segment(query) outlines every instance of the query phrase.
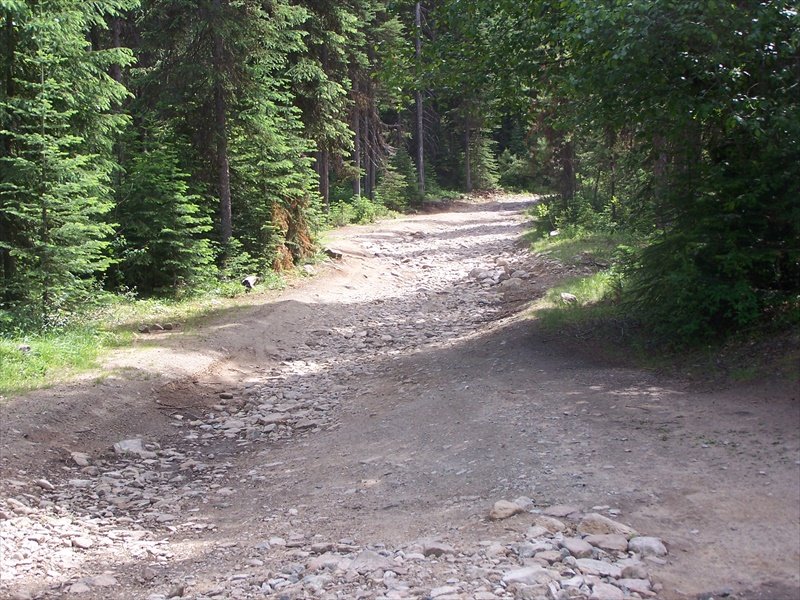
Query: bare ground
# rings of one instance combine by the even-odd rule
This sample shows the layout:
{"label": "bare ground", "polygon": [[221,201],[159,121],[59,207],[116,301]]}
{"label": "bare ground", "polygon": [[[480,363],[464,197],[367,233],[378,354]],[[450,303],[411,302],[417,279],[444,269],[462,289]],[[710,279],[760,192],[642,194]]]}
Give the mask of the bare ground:
{"label": "bare ground", "polygon": [[[101,374],[11,400],[2,407],[0,470],[3,478],[0,524],[6,537],[0,561],[0,597],[157,598],[178,590],[186,597],[251,597],[238,576],[263,569],[268,579],[286,571],[287,560],[302,561],[310,543],[332,540],[341,548],[406,548],[418,540],[435,538],[461,550],[489,540],[507,541],[531,525],[530,513],[493,523],[485,518],[495,500],[529,496],[539,508],[561,503],[607,512],[645,534],[662,538],[670,551],[665,565],[651,565],[659,599],[723,597],[788,600],[800,597],[800,412],[797,382],[778,378],[718,390],[606,362],[543,330],[523,309],[567,271],[545,258],[529,256],[519,244],[525,198],[507,199],[336,232],[332,244],[344,251],[344,259],[320,268],[320,274],[277,296],[229,314],[221,313],[196,332],[152,335],[133,348],[110,357]],[[210,465],[212,475],[160,480],[157,493],[147,496],[148,479],[138,482],[154,511],[143,513],[128,502],[106,507],[91,490],[132,465],[109,450],[116,441],[137,437],[155,445],[160,473],[184,473],[186,466],[170,470],[170,454]],[[300,405],[302,419],[268,430],[225,428],[271,397],[270,411],[288,401]],[[494,268],[498,257],[526,272],[518,287],[479,284],[468,276],[474,267]],[[321,589],[318,597],[380,597],[380,587]],[[408,593],[449,582],[442,565],[430,567],[430,578]],[[74,585],[104,571],[113,576],[113,586]],[[51,537],[80,536],[98,537],[87,549]],[[88,453],[90,466],[80,469],[69,453]],[[134,552],[131,540],[140,535],[152,545]],[[75,478],[90,481],[90,492],[76,490]],[[27,537],[18,528],[35,526],[39,534]],[[142,534],[114,534],[132,528]]]}

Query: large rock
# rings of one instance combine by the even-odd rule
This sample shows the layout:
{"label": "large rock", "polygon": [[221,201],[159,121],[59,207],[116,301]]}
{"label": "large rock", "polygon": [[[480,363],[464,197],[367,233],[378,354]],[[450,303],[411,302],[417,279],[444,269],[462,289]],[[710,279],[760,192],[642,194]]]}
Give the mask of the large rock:
{"label": "large rock", "polygon": [[625,536],[616,534],[601,534],[597,535],[590,535],[585,538],[585,541],[593,546],[609,551],[614,551],[625,552],[628,547],[628,541]]}
{"label": "large rock", "polygon": [[432,556],[436,557],[448,554],[454,554],[455,550],[453,547],[445,543],[435,540],[429,540],[422,543],[422,554],[427,557]]}
{"label": "large rock", "polygon": [[597,513],[589,513],[583,517],[578,526],[578,531],[582,533],[591,535],[596,534],[600,535],[605,534],[613,534],[622,535],[629,538],[639,535],[634,529],[626,525],[613,520]]}
{"label": "large rock", "polygon": [[520,513],[524,512],[523,507],[513,502],[504,500],[500,500],[495,503],[489,513],[489,518],[492,520],[503,520]]}
{"label": "large rock", "polygon": [[610,576],[610,577],[619,578],[621,574],[621,570],[618,566],[599,560],[585,558],[581,559],[577,559],[576,564],[583,574],[589,575]]}
{"label": "large rock", "polygon": [[529,566],[506,572],[502,578],[503,582],[509,585],[513,583],[520,583],[526,585],[546,584],[554,579],[552,572],[540,566]]}
{"label": "large rock", "polygon": [[628,544],[628,550],[636,553],[643,557],[650,556],[654,556],[661,557],[667,555],[667,550],[662,541],[658,538],[654,537],[641,536],[632,538]]}
{"label": "large rock", "polygon": [[649,580],[645,579],[636,579],[622,578],[615,582],[618,586],[639,594],[643,596],[650,596],[654,595]]}
{"label": "large rock", "polygon": [[322,570],[328,570],[335,571],[339,569],[346,569],[350,561],[340,555],[329,552],[327,552],[309,560],[306,566],[307,571],[313,573]]}
{"label": "large rock", "polygon": [[534,525],[543,527],[548,531],[553,534],[564,531],[566,529],[566,525],[558,519],[544,515],[537,515],[533,521]]}
{"label": "large rock", "polygon": [[584,540],[577,538],[565,538],[561,543],[562,547],[567,549],[574,558],[591,558],[593,548],[591,544]]}
{"label": "large rock", "polygon": [[609,584],[603,583],[596,583],[593,587],[591,597],[590,595],[590,600],[624,600],[625,596],[621,589]]}
{"label": "large rock", "polygon": [[355,571],[361,574],[364,574],[379,570],[388,570],[392,565],[389,559],[373,551],[367,550],[363,550],[355,557],[349,567],[350,570]]}
{"label": "large rock", "polygon": [[143,440],[140,438],[133,438],[131,439],[122,440],[114,444],[113,448],[116,454],[134,454],[144,458],[155,458],[157,453],[146,450],[143,445]]}

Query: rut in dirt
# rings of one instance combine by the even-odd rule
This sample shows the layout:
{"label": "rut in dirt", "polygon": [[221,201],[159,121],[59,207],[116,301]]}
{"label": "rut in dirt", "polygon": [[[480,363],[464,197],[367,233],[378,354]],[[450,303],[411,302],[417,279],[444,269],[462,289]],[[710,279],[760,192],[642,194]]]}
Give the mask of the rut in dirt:
{"label": "rut in dirt", "polygon": [[[211,345],[241,339],[242,347],[230,349],[229,370],[242,372],[241,385],[216,386],[215,403],[192,402],[192,385],[186,385],[169,416],[176,435],[142,439],[126,452],[71,458],[62,473],[29,473],[3,507],[10,517],[2,522],[6,562],[0,588],[47,598],[80,593],[80,597],[165,598],[177,590],[184,598],[412,598],[637,597],[686,598],[713,591],[791,598],[799,584],[790,562],[797,557],[798,435],[789,425],[797,405],[756,394],[704,395],[640,371],[590,360],[558,334],[542,332],[524,308],[559,279],[588,272],[591,266],[567,269],[544,256],[532,256],[521,241],[529,199],[518,198],[348,230],[332,242],[345,256],[322,280],[287,293],[279,301],[212,326],[213,332],[192,341]],[[595,545],[584,555],[563,540],[580,538],[586,513],[599,513],[666,540],[670,555]],[[501,499],[516,500],[522,514],[496,521],[486,519],[490,508]],[[35,531],[36,548],[20,531]],[[33,483],[42,476],[53,489]]]}

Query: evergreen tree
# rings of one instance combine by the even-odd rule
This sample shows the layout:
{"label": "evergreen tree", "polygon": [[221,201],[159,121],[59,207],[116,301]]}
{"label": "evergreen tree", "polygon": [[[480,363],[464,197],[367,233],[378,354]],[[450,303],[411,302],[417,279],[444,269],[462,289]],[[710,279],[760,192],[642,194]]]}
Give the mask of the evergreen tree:
{"label": "evergreen tree", "polygon": [[92,50],[88,39],[89,31],[105,27],[105,18],[131,6],[131,2],[111,1],[84,4],[61,0],[45,0],[38,2],[3,2],[3,61],[4,85],[0,102],[0,216],[2,235],[3,268],[0,288],[6,308],[26,308],[34,319],[52,323],[90,295],[96,279],[110,264],[107,248],[112,227],[102,218],[111,208],[110,175],[113,168],[112,142],[126,120],[113,110],[127,94],[125,88],[107,75],[111,66],[129,64],[131,55],[122,49]]}
{"label": "evergreen tree", "polygon": [[154,132],[138,144],[130,144],[128,148],[133,156],[119,191],[119,199],[114,215],[119,225],[115,242],[120,261],[119,268],[126,286],[144,294],[171,293],[200,286],[211,277],[214,257],[213,249],[205,234],[213,229],[211,218],[201,212],[201,196],[190,194],[186,174],[181,172],[175,142],[162,132]]}
{"label": "evergreen tree", "polygon": [[200,1],[200,9],[180,0],[152,0],[144,5],[142,56],[148,67],[136,84],[141,94],[140,109],[146,113],[154,111],[159,120],[172,122],[179,136],[191,141],[195,155],[187,157],[186,166],[191,175],[216,194],[218,235],[224,253],[234,237],[264,270],[269,265],[285,267],[311,251],[309,215],[313,210],[311,155],[314,147],[303,138],[300,116],[294,108],[288,71],[290,56],[304,52],[302,25],[308,15],[304,9],[290,5],[284,0],[270,2],[213,0]]}

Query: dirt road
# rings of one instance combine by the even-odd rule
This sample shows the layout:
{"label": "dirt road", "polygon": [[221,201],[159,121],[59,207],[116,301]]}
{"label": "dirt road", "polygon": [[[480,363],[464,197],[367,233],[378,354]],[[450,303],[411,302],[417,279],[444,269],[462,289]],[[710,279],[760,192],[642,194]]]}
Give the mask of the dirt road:
{"label": "dirt road", "polygon": [[[19,398],[2,407],[0,598],[439,598],[733,598],[793,600],[800,596],[800,414],[796,384],[780,380],[712,391],[601,360],[541,330],[523,309],[568,271],[545,257],[531,256],[518,239],[524,229],[522,210],[532,199],[516,197],[337,232],[332,242],[345,256],[279,296],[217,317],[199,331],[159,334],[109,359],[105,375]],[[645,538],[659,537],[668,551],[612,536],[582,544],[605,527],[630,526]],[[497,500],[516,501],[508,518],[487,518]]]}

